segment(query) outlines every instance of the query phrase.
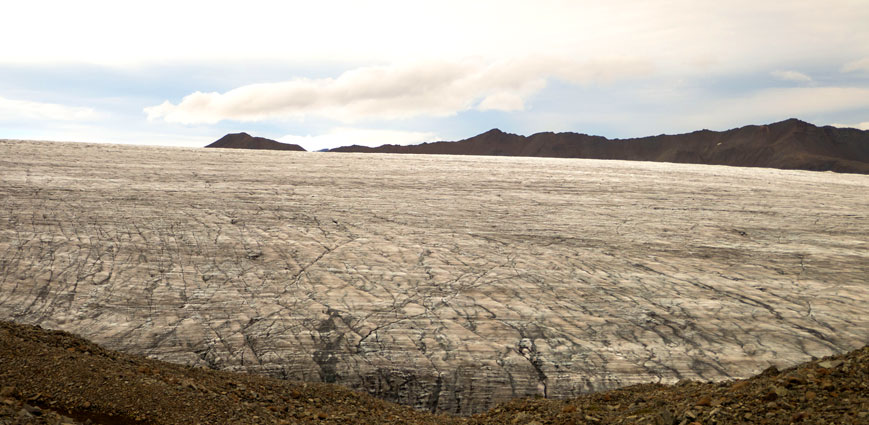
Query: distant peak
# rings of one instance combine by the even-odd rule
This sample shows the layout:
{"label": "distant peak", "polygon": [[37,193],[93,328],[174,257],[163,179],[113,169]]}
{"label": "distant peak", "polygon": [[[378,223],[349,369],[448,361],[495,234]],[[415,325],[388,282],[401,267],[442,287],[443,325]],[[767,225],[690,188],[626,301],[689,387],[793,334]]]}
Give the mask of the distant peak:
{"label": "distant peak", "polygon": [[809,123],[796,118],[790,118],[785,120],[771,124],[772,125],[812,125]]}
{"label": "distant peak", "polygon": [[482,134],[486,135],[490,134],[497,135],[507,134],[501,130],[497,128],[494,128]]}
{"label": "distant peak", "polygon": [[[505,132],[497,128],[494,128],[490,130],[473,137],[493,138],[498,139],[503,139],[509,137],[515,137],[518,135],[506,132]],[[521,137],[523,136],[518,136]]]}

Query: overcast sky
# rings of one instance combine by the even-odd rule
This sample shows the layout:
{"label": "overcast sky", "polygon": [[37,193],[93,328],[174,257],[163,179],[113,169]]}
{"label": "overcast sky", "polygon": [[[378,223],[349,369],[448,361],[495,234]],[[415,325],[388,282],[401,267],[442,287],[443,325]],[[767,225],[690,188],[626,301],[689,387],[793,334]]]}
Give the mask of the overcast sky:
{"label": "overcast sky", "polygon": [[543,131],[571,131],[621,138],[768,123],[794,117],[820,125],[842,125],[869,129],[869,0],[768,1],[764,0],[454,1],[230,1],[74,1],[50,2],[33,0],[4,3],[0,32],[0,138],[87,141],[200,147],[230,132],[240,131],[301,145],[310,150],[353,144],[413,143],[466,138],[494,128],[525,135]]}

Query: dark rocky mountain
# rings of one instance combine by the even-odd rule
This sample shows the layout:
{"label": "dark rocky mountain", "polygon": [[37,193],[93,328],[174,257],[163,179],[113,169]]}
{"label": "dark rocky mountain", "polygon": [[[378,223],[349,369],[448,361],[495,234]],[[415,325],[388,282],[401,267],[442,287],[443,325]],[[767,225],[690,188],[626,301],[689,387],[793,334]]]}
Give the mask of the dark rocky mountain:
{"label": "dark rocky mountain", "polygon": [[245,132],[228,134],[213,143],[206,146],[206,148],[224,148],[247,149],[282,150],[293,151],[305,151],[303,147],[293,144],[281,143],[273,140],[260,137],[253,137]]}
{"label": "dark rocky mountain", "polygon": [[336,148],[332,152],[362,152],[552,157],[631,160],[795,169],[869,174],[869,131],[827,126],[819,127],[795,118],[767,125],[752,125],[720,132],[705,130],[676,135],[662,135],[631,139],[612,139],[575,133],[538,133],[527,137],[503,132],[495,129],[462,141],[427,143],[407,146],[385,145],[374,148],[355,146]]}

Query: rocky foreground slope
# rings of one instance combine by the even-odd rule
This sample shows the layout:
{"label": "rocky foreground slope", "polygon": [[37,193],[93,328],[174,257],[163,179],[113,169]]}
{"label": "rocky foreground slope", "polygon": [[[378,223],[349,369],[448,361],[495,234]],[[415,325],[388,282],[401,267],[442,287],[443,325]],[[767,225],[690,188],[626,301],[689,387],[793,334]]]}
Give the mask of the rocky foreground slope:
{"label": "rocky foreground slope", "polygon": [[752,125],[720,132],[705,130],[676,135],[662,135],[630,139],[614,139],[575,133],[538,133],[527,137],[503,132],[495,129],[471,138],[455,142],[439,142],[405,146],[385,145],[374,148],[351,146],[333,149],[334,152],[359,152],[516,156],[630,160],[794,169],[869,174],[869,131],[828,126],[820,127],[794,119],[766,125]]}
{"label": "rocky foreground slope", "polygon": [[186,367],[107,350],[71,334],[0,321],[0,424],[64,424],[85,423],[108,424],[282,424],[301,423],[332,424],[499,424],[533,425],[552,424],[737,424],[741,423],[782,424],[792,423],[843,424],[869,423],[869,346],[844,355],[820,359],[779,371],[773,367],[752,379],[712,383],[685,381],[673,386],[639,385],[565,400],[523,399],[502,404],[487,412],[467,418],[430,414],[386,402],[335,385],[292,382],[271,378]]}

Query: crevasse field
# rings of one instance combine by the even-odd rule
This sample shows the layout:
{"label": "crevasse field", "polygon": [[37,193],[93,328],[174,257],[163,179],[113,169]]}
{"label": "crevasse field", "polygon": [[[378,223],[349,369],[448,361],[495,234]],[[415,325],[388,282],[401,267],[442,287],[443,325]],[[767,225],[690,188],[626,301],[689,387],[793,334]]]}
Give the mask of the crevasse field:
{"label": "crevasse field", "polygon": [[0,141],[0,318],[73,332],[111,348],[185,364],[337,383],[419,408],[467,414],[482,411],[499,401],[529,395],[559,397],[642,382],[671,382],[681,379],[711,380],[752,375],[771,365],[783,367],[815,357],[854,349],[869,343],[869,176],[729,167],[567,159],[387,155],[158,148],[110,145]]}

